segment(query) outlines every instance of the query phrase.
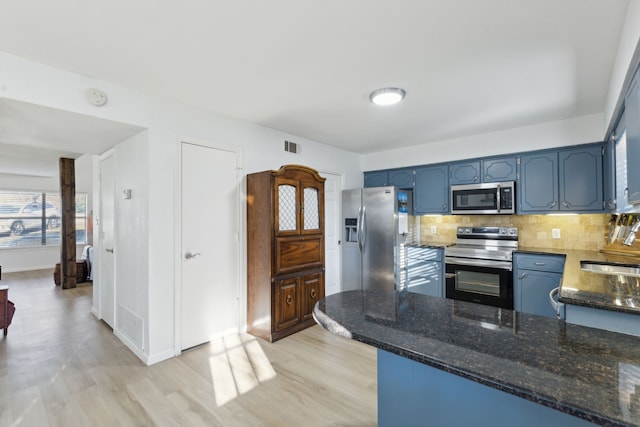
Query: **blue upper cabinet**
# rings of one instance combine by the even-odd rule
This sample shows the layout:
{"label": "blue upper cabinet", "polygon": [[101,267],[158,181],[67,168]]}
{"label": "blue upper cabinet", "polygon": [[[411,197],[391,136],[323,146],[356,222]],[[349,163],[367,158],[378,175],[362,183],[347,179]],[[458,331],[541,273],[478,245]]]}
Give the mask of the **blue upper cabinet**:
{"label": "blue upper cabinet", "polygon": [[481,162],[479,161],[473,161],[461,163],[455,163],[450,166],[450,181],[451,185],[464,184],[472,184],[481,182]]}
{"label": "blue upper cabinet", "polygon": [[490,182],[517,181],[517,162],[515,156],[508,157],[494,158],[464,162],[457,162],[450,165],[450,181],[451,185],[464,184],[470,184]]}
{"label": "blue upper cabinet", "polygon": [[416,168],[415,173],[414,200],[414,212],[416,215],[425,214],[444,214],[449,213],[450,209],[449,202],[449,165],[438,165],[436,166],[431,166]]}
{"label": "blue upper cabinet", "polygon": [[402,189],[413,189],[414,183],[414,179],[413,168],[405,168],[401,169],[388,170],[387,185],[397,186]]}
{"label": "blue upper cabinet", "polygon": [[604,208],[605,210],[614,211],[617,209],[616,191],[616,166],[615,145],[615,141],[613,138],[608,142],[603,145],[603,192]]}
{"label": "blue upper cabinet", "polygon": [[603,211],[603,159],[602,144],[559,151],[559,210],[566,211]]}
{"label": "blue upper cabinet", "polygon": [[387,185],[387,181],[388,175],[387,171],[375,171],[371,172],[364,172],[364,188],[375,187],[381,187]]}
{"label": "blue upper cabinet", "polygon": [[517,180],[517,165],[516,156],[508,157],[483,160],[482,165],[482,182],[492,182],[515,181]]}
{"label": "blue upper cabinet", "polygon": [[519,212],[523,213],[546,212],[553,210],[558,210],[558,156],[557,152],[547,152],[534,154],[522,155],[520,162],[520,182],[515,194],[519,201]]}
{"label": "blue upper cabinet", "polygon": [[545,213],[557,211],[578,212],[604,212],[603,155],[603,144],[591,144],[555,151],[547,151],[528,154],[522,156],[520,162],[520,179],[517,191],[520,213]]}
{"label": "blue upper cabinet", "polygon": [[640,86],[638,74],[640,70],[638,70],[631,82],[625,98],[625,105],[626,141],[627,173],[628,203],[633,204],[640,203],[640,169],[637,165],[640,154]]}

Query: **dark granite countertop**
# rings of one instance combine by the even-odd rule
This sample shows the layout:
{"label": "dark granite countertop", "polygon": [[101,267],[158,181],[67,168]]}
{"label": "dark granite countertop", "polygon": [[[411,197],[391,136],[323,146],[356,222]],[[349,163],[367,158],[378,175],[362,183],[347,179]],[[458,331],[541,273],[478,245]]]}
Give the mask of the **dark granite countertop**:
{"label": "dark granite countertop", "polygon": [[601,425],[614,426],[640,426],[640,392],[636,394],[636,386],[640,391],[640,338],[572,324],[559,320],[476,304],[418,294],[389,291],[349,291],[331,295],[319,301],[314,308],[314,319],[329,331],[446,371]]}

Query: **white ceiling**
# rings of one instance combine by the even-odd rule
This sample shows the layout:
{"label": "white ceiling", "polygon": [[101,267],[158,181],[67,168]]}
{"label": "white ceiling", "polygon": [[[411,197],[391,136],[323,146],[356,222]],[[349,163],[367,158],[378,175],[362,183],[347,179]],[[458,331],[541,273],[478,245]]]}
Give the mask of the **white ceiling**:
{"label": "white ceiling", "polygon": [[100,154],[129,137],[143,130],[139,127],[22,102],[0,98],[0,173],[47,177],[58,176],[58,158],[63,157],[76,159],[83,154]]}
{"label": "white ceiling", "polygon": [[[115,0],[99,2],[80,0],[32,0],[0,2],[0,50],[40,62],[197,106],[355,152],[365,153],[602,112],[628,0],[243,0],[225,1]],[[370,91],[385,86],[400,86],[408,92],[404,103],[383,109],[367,102]],[[0,124],[0,143],[12,134],[4,120]]]}

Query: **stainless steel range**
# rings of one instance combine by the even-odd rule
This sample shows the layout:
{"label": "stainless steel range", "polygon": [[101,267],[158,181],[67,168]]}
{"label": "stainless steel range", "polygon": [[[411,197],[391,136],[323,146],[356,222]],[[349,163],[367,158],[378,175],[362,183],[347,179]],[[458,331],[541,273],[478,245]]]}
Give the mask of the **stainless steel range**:
{"label": "stainless steel range", "polygon": [[518,247],[518,229],[513,227],[458,227],[456,245],[445,248],[446,278],[446,297],[454,299],[479,303],[499,307],[513,309],[513,291],[512,254]]}

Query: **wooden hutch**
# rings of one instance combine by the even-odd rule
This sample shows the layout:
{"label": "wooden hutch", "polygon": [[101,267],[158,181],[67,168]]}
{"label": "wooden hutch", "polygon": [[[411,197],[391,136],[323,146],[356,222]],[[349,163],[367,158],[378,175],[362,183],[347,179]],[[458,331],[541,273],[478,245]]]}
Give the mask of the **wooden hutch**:
{"label": "wooden hutch", "polygon": [[298,165],[286,165],[275,171],[266,171],[247,175],[247,325],[249,333],[272,342],[315,324],[312,313],[315,303],[324,296],[324,270],[325,266],[324,239],[324,179],[312,168]]}

